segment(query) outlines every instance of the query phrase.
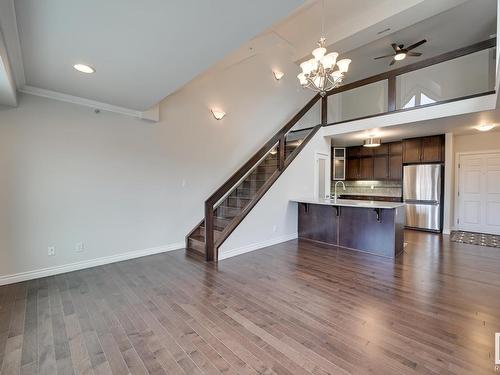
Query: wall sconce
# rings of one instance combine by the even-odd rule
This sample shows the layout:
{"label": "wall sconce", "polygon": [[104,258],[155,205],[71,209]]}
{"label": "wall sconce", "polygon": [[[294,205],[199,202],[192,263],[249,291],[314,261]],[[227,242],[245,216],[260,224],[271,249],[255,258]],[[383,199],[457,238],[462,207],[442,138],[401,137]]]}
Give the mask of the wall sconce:
{"label": "wall sconce", "polygon": [[274,69],[273,74],[276,80],[281,80],[281,79],[284,75],[284,73],[280,71],[275,70]]}
{"label": "wall sconce", "polygon": [[215,109],[211,109],[211,112],[216,120],[221,120],[224,116],[225,118],[226,113],[223,111]]}

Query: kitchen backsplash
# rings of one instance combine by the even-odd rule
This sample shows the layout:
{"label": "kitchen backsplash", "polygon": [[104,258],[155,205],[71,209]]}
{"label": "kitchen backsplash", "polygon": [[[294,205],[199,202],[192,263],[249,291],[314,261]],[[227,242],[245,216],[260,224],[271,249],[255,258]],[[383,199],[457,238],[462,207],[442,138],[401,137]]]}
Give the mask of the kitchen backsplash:
{"label": "kitchen backsplash", "polygon": [[[344,181],[346,188],[345,192],[342,188],[341,183],[337,188],[337,192],[340,196],[342,194],[355,195],[370,195],[377,196],[398,197],[402,197],[402,186],[400,182],[394,181]],[[331,195],[334,196],[334,190],[335,180],[331,185]]]}

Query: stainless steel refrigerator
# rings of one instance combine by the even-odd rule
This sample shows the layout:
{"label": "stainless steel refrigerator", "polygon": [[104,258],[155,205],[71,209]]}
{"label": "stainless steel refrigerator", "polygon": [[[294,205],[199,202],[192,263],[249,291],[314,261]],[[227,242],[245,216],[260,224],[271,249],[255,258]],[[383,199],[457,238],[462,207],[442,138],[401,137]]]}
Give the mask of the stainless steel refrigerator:
{"label": "stainless steel refrigerator", "polygon": [[408,165],[403,167],[403,200],[406,204],[406,227],[435,231],[441,231],[441,198],[442,176],[442,166],[437,164],[421,164],[419,165]]}

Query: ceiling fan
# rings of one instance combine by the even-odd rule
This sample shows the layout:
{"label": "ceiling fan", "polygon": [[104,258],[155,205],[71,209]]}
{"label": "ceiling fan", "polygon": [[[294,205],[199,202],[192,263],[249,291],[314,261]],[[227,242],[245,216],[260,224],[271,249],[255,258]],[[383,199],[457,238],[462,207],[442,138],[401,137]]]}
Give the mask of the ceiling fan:
{"label": "ceiling fan", "polygon": [[428,41],[424,39],[410,46],[405,48],[403,43],[398,45],[395,43],[391,44],[394,51],[394,53],[389,55],[381,56],[374,58],[375,60],[390,57],[392,57],[392,60],[389,65],[391,66],[397,61],[404,60],[407,56],[416,57],[421,56],[423,53],[415,52],[410,52],[414,49],[418,47],[427,42]]}

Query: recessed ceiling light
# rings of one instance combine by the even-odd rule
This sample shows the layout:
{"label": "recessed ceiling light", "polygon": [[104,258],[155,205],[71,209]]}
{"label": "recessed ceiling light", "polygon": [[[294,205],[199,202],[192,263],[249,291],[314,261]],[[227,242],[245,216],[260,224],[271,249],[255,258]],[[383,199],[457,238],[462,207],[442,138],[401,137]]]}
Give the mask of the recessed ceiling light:
{"label": "recessed ceiling light", "polygon": [[476,129],[480,131],[485,132],[490,130],[494,128],[496,126],[492,124],[483,124],[476,127]]}
{"label": "recessed ceiling light", "polygon": [[73,66],[75,70],[76,70],[83,73],[90,74],[95,72],[95,69],[92,67],[88,65],[84,64],[76,64]]}
{"label": "recessed ceiling light", "polygon": [[399,52],[401,53],[396,54],[394,57],[395,60],[400,61],[406,58],[407,54],[403,52]]}

